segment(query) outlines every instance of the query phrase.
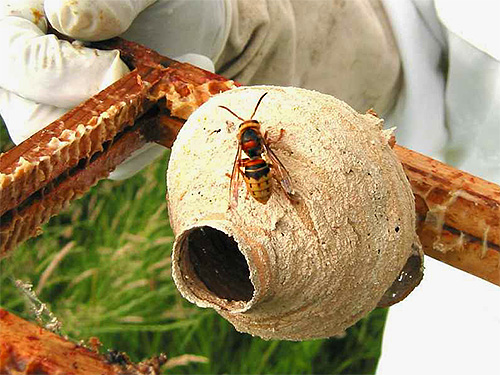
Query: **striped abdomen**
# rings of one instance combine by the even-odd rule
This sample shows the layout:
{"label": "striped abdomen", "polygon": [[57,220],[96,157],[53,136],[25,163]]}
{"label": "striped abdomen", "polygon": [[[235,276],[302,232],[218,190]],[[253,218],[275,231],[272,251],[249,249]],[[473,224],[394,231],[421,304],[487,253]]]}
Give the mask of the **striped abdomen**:
{"label": "striped abdomen", "polygon": [[249,193],[259,202],[265,204],[270,198],[272,191],[272,184],[270,168],[266,161],[259,157],[244,160],[245,169],[244,170],[244,177]]}

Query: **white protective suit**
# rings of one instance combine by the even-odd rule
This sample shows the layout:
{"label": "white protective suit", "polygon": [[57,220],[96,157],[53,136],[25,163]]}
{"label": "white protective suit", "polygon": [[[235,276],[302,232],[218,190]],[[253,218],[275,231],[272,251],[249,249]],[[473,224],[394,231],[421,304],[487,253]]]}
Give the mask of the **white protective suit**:
{"label": "white protective suit", "polygon": [[[199,65],[246,84],[294,85],[336,95],[361,112],[373,107],[392,126],[397,126],[398,143],[495,182],[500,183],[500,91],[499,44],[494,36],[499,35],[499,0],[92,0],[1,0],[0,9],[0,112],[14,141],[18,143],[71,108],[116,80],[128,71],[116,52],[97,52],[46,35],[46,17],[58,31],[80,40],[101,40],[117,35],[143,44],[171,57],[184,55],[183,59]],[[500,362],[497,357],[500,346],[500,295],[497,287],[427,257],[424,281],[407,299],[389,310],[378,374],[481,374],[500,373]],[[122,164],[114,173],[113,178],[126,178],[150,162],[162,152],[157,146],[150,145]]]}
{"label": "white protective suit", "polygon": [[[411,134],[406,146],[415,149],[427,149],[427,153],[461,169],[496,183],[500,183],[500,46],[498,39],[500,32],[500,0],[383,0],[392,25],[400,51],[404,74],[403,90],[395,110],[388,120],[395,125],[404,124],[402,131]],[[456,375],[485,374],[500,374],[500,288],[426,256],[423,281],[404,301],[390,308],[385,328],[381,356],[377,370],[377,375],[450,374]],[[445,147],[439,150],[434,141],[445,138]]]}

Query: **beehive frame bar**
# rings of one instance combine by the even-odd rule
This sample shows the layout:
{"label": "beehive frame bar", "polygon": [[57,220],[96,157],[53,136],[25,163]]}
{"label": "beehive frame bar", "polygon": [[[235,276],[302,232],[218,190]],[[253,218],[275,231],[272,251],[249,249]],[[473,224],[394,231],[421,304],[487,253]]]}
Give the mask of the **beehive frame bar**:
{"label": "beehive frame bar", "polygon": [[[183,123],[195,109],[215,94],[239,86],[235,82],[187,64],[177,62],[135,43],[116,38],[108,41],[96,43],[95,47],[103,49],[119,49],[122,57],[134,70],[111,86],[88,100],[13,149],[0,156],[0,257],[4,256],[19,243],[37,234],[41,225],[100,180],[104,178],[133,151],[152,140],[169,148]],[[397,145],[395,150],[411,183],[416,199],[416,211],[419,219],[418,233],[426,254],[500,286],[500,187],[494,184]]]}

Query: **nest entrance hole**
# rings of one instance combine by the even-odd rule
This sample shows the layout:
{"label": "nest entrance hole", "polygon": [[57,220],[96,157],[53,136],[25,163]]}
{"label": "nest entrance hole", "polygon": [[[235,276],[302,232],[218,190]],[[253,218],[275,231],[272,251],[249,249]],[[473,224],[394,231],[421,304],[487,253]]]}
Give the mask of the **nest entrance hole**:
{"label": "nest entrance hole", "polygon": [[249,302],[253,296],[254,288],[250,280],[250,273],[248,265],[235,240],[223,232],[214,228],[207,226],[203,226],[191,230],[187,236],[181,257],[185,259],[181,262],[184,266],[182,272],[185,275],[196,278],[202,283],[209,292],[220,298],[230,301],[238,301]]}

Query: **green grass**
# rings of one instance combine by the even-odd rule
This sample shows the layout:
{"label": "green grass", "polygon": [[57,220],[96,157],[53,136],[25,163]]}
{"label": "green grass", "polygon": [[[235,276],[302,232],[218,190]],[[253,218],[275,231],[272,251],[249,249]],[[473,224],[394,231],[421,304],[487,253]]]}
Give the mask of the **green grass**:
{"label": "green grass", "polygon": [[[36,320],[26,297],[12,282],[14,278],[33,283],[38,296],[61,321],[63,333],[76,342],[96,335],[103,344],[103,350],[110,348],[127,352],[133,361],[141,360],[164,352],[170,358],[186,354],[193,354],[208,358],[208,363],[193,363],[167,371],[184,374],[241,374],[277,373],[310,374],[373,374],[378,359],[386,310],[377,310],[348,330],[344,337],[302,342],[268,341],[235,332],[231,325],[211,310],[200,309],[181,298],[171,279],[170,262],[173,234],[168,222],[165,200],[165,157],[129,180],[122,182],[102,181],[88,194],[44,226],[42,235],[26,242],[0,263],[0,305],[5,308],[29,320]],[[0,149],[5,151],[8,139],[3,127],[0,131]]]}

